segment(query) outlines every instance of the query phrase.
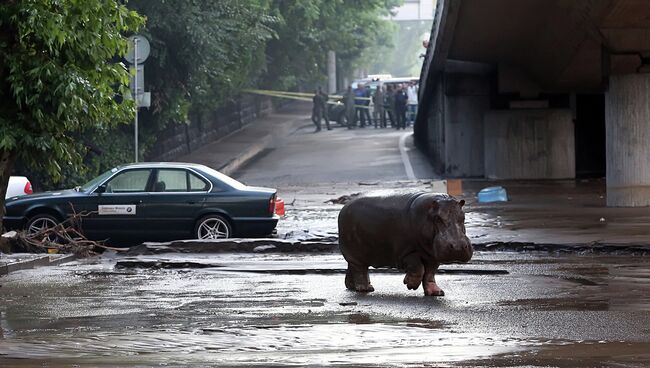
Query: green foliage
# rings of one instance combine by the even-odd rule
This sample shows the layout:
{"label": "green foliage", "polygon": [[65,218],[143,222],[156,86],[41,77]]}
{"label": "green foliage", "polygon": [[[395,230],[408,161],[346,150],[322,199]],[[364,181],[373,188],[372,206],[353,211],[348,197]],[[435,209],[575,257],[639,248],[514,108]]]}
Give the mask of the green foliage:
{"label": "green foliage", "polygon": [[14,153],[22,162],[46,172],[55,179],[60,178],[63,166],[72,170],[81,164],[85,149],[78,139],[86,129],[99,129],[130,120],[134,111],[133,103],[119,103],[115,98],[116,94],[123,94],[128,87],[128,72],[122,64],[110,61],[126,52],[127,44],[123,33],[135,31],[143,22],[142,18],[114,0],[15,0],[0,3],[0,151]]}
{"label": "green foliage", "polygon": [[369,67],[370,74],[389,73],[395,76],[418,76],[421,70],[422,62],[421,54],[425,53],[426,49],[422,47],[422,42],[431,30],[432,21],[411,20],[413,21],[401,21],[397,22],[397,30],[394,34],[393,47],[386,47],[377,51],[375,55],[382,55],[382,58],[370,56],[373,62]]}
{"label": "green foliage", "polygon": [[390,44],[392,40],[392,23],[385,19],[391,8],[401,4],[401,0],[194,0],[131,0],[127,5],[147,17],[147,24],[142,33],[149,38],[152,48],[151,54],[145,65],[145,88],[153,94],[151,110],[141,112],[144,139],[153,136],[171,123],[186,123],[207,112],[213,112],[227,100],[233,98],[241,88],[263,86],[282,90],[325,79],[327,50],[336,51],[342,68],[349,72],[360,64],[371,62],[363,57],[364,50]]}
{"label": "green foliage", "polygon": [[25,175],[31,180],[35,191],[52,190],[62,188],[71,188],[81,185],[109,169],[124,163],[131,162],[133,158],[134,147],[132,126],[122,125],[115,127],[99,127],[86,130],[83,134],[76,135],[77,149],[81,152],[85,152],[82,166],[78,167],[62,165],[60,178],[55,179],[46,172],[26,166],[22,161],[17,164],[15,171],[17,175]]}
{"label": "green foliage", "polygon": [[357,67],[369,65],[373,58],[373,50],[392,45],[394,28],[386,16],[401,0],[158,0],[8,0],[0,3],[0,153],[9,151],[18,156],[22,169],[42,188],[51,188],[58,179],[64,187],[77,185],[104,170],[117,164],[130,161],[133,155],[133,127],[115,124],[132,121],[134,109],[132,101],[118,103],[114,97],[125,92],[128,72],[118,56],[124,54],[127,45],[124,37],[145,23],[138,13],[146,17],[146,27],[139,31],[150,40],[151,53],[145,64],[145,90],[152,92],[152,108],[140,110],[140,144],[144,154],[168,125],[195,122],[211,117],[218,108],[234,98],[242,88],[262,86],[277,89],[290,89],[325,80],[327,51],[336,51],[340,73],[348,74]]}
{"label": "green foliage", "polygon": [[201,0],[165,1],[133,0],[128,5],[147,17],[147,25],[143,32],[150,40],[152,47],[151,55],[145,65],[145,87],[152,92],[152,104],[150,117],[145,114],[144,119],[150,135],[171,122],[186,122],[191,114],[207,110],[212,111],[226,99],[232,97],[233,91],[250,86],[260,72],[259,65],[264,63],[263,45],[275,34],[270,27],[276,20],[266,14],[263,0]]}
{"label": "green foliage", "polygon": [[268,70],[265,80],[265,85],[270,88],[285,89],[296,87],[305,83],[310,84],[323,81],[326,76],[327,51],[336,51],[339,70],[348,75],[356,68],[368,65],[372,60],[365,56],[383,46],[390,46],[392,42],[393,24],[386,19],[392,9],[403,2],[399,0],[311,0],[299,1],[271,0],[271,13],[282,21],[275,27],[278,37],[267,44]]}

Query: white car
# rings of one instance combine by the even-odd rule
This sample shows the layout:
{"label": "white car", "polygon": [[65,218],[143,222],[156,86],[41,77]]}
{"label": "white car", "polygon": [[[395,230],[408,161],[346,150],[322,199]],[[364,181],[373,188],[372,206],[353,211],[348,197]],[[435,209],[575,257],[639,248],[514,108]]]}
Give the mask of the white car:
{"label": "white car", "polygon": [[12,197],[25,195],[33,193],[32,186],[30,182],[26,177],[22,176],[11,176],[8,183],[8,186],[5,198],[10,198]]}

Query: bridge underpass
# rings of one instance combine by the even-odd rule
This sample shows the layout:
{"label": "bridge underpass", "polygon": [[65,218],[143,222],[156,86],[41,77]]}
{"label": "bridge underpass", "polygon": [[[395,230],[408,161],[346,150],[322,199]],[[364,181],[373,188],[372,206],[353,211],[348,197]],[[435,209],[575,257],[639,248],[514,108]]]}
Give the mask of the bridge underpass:
{"label": "bridge underpass", "polygon": [[592,176],[607,176],[607,205],[612,206],[650,206],[650,45],[650,3],[640,0],[439,0],[420,82],[420,109],[415,129],[417,145],[426,152],[439,174],[449,177],[484,177],[498,179],[559,179]]}

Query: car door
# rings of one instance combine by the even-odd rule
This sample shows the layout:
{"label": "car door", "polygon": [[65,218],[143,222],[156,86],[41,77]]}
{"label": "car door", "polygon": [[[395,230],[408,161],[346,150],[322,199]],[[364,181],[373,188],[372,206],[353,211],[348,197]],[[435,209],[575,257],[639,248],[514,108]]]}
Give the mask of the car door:
{"label": "car door", "polygon": [[211,188],[210,182],[195,172],[181,168],[160,168],[155,170],[151,194],[147,202],[148,226],[155,230],[151,233],[155,240],[166,240],[194,238],[193,233],[195,223],[205,202],[206,194]]}
{"label": "car door", "polygon": [[97,212],[91,217],[84,219],[83,224],[84,231],[92,238],[107,239],[114,241],[125,241],[144,239],[147,234],[147,212],[145,208],[151,185],[153,169],[149,168],[126,169],[115,175],[97,189],[93,196],[95,204],[89,209]]}

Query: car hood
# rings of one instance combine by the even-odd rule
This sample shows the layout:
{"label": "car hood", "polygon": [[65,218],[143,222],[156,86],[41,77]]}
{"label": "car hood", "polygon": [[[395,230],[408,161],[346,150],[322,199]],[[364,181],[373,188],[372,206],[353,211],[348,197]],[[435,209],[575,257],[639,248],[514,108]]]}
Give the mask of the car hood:
{"label": "car hood", "polygon": [[13,204],[11,203],[39,200],[50,198],[58,198],[56,199],[65,198],[71,198],[76,197],[83,196],[87,193],[79,192],[73,189],[68,189],[66,190],[50,191],[36,194],[26,195],[8,198],[5,205]]}

